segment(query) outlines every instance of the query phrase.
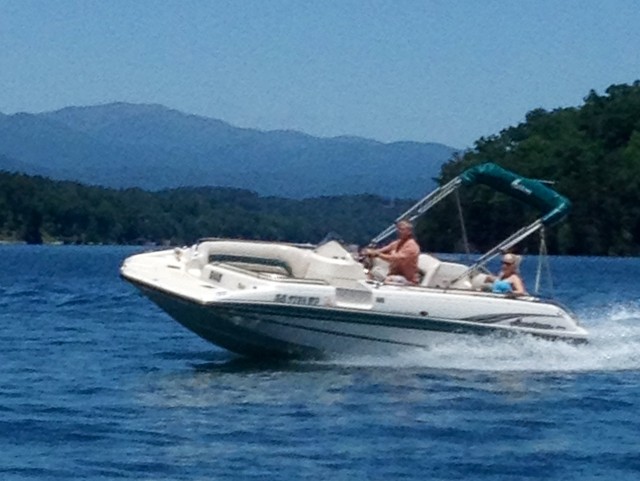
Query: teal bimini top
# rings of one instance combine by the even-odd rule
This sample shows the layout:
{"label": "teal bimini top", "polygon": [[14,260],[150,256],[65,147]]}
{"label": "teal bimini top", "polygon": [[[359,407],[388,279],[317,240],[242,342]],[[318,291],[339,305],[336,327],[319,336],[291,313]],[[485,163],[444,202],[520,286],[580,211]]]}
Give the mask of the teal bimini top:
{"label": "teal bimini top", "polygon": [[527,178],[507,170],[493,163],[484,163],[471,168],[465,171],[459,176],[463,184],[484,184],[511,197],[515,198],[543,212],[542,222],[546,225],[552,225],[563,219],[569,212],[571,205],[569,200],[538,180]]}

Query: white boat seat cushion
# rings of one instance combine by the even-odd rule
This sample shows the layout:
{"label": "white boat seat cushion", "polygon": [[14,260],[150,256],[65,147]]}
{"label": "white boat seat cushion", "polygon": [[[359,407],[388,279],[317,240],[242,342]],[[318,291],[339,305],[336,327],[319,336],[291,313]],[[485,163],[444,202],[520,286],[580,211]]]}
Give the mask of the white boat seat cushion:
{"label": "white boat seat cushion", "polygon": [[429,286],[431,283],[441,263],[438,259],[428,254],[421,253],[418,259],[418,268],[420,272],[421,277],[420,286]]}

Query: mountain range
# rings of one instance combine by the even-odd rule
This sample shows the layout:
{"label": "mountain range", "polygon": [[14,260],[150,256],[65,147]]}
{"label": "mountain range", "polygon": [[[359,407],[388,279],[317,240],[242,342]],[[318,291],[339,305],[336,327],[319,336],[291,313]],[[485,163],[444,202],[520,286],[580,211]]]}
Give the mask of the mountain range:
{"label": "mountain range", "polygon": [[56,111],[41,113],[0,114],[0,169],[114,188],[139,187],[148,190],[193,186],[219,186],[243,188],[265,195],[295,198],[368,193],[395,198],[417,198],[431,189],[442,165],[459,151],[439,143],[401,142],[385,143],[357,137],[321,138],[290,130],[265,131],[235,127],[221,120],[188,114],[159,105],[113,103],[86,107],[69,107]]}

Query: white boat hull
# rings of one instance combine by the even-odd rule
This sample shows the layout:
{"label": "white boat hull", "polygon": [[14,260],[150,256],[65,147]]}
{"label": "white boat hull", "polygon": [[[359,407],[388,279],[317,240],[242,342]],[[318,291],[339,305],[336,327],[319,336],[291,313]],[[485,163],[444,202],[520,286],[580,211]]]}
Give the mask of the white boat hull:
{"label": "white boat hull", "polygon": [[[144,294],[181,324],[203,338],[219,346],[242,355],[278,357],[322,357],[329,353],[368,354],[388,354],[414,348],[428,349],[434,345],[447,342],[452,336],[471,335],[505,335],[526,334],[547,338],[581,342],[587,340],[587,332],[578,325],[575,317],[560,305],[531,297],[515,299],[471,290],[390,286],[368,281],[363,277],[348,278],[345,273],[353,261],[329,258],[328,263],[342,263],[334,269],[343,273],[343,277],[333,279],[289,279],[278,275],[252,272],[227,263],[231,257],[226,254],[225,262],[217,262],[219,245],[212,244],[205,255],[197,255],[205,246],[179,253],[168,251],[138,255],[127,260],[121,270],[122,276],[141,289]],[[244,262],[255,261],[255,252],[264,253],[265,245],[260,243],[241,243]],[[316,268],[314,276],[324,275]],[[298,248],[285,246],[284,251]]]}
{"label": "white boat hull", "polygon": [[[340,309],[284,307],[253,303],[220,303],[201,305],[163,293],[142,288],[143,292],[160,307],[181,324],[203,338],[219,346],[242,355],[289,357],[321,357],[328,353],[369,354],[392,354],[410,348],[427,348],[445,342],[453,336],[468,335],[511,335],[528,332],[520,328],[497,324],[407,317]],[[536,336],[553,339],[582,340],[571,336],[564,336],[552,331],[544,332],[539,329],[531,329],[528,333]],[[513,316],[512,323],[517,322],[522,318]]]}

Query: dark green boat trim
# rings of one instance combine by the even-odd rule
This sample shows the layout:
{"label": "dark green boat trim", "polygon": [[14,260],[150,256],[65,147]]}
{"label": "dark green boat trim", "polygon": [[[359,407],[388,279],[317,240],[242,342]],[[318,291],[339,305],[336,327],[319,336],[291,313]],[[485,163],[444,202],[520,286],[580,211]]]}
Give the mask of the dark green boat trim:
{"label": "dark green boat trim", "polygon": [[402,315],[341,308],[311,307],[285,304],[246,302],[216,302],[213,308],[218,309],[231,308],[242,313],[261,313],[291,318],[312,318],[316,320],[405,329],[412,329],[430,331],[476,334],[485,334],[488,328],[498,330],[504,330],[500,327],[493,327],[490,325],[512,318],[516,321],[531,317],[539,317],[538,315],[525,313],[517,313],[482,316],[476,316],[457,320],[422,316]]}
{"label": "dark green boat trim", "polygon": [[[453,320],[366,312],[350,309],[298,306],[268,303],[218,302],[207,304],[200,304],[189,298],[125,277],[179,323],[206,340],[238,354],[254,356],[299,358],[324,357],[324,353],[315,348],[273,339],[229,320],[235,317],[246,320],[277,325],[336,336],[404,347],[419,348],[428,347],[423,344],[397,341],[359,334],[354,334],[301,325],[297,320],[302,318],[339,323],[389,327],[390,328],[474,335],[516,335],[514,331],[492,324],[511,318],[518,323],[526,323],[526,317],[538,317],[531,314],[519,314],[475,316],[462,320]],[[557,339],[555,334],[527,333],[540,338]],[[280,320],[271,319],[276,315]],[[572,342],[577,340],[565,339]]]}

